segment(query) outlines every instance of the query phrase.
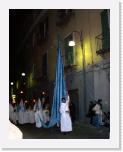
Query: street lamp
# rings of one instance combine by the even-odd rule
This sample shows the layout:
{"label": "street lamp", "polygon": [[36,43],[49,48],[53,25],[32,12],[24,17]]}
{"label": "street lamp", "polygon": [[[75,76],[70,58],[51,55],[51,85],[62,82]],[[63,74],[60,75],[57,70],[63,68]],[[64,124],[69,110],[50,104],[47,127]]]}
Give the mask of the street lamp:
{"label": "street lamp", "polygon": [[19,92],[22,94],[23,94],[23,91]]}
{"label": "street lamp", "polygon": [[[83,60],[82,60],[83,74],[83,93],[84,105],[85,115],[86,113],[86,76],[85,63],[85,51],[83,47],[83,38],[82,31],[74,31],[71,33],[77,33],[78,34],[80,39],[79,38],[80,42],[81,48]],[[71,46],[75,46],[76,45],[75,41],[71,40],[71,42],[70,40],[68,45]]]}
{"label": "street lamp", "polygon": [[9,84],[14,85],[14,83],[12,82]]}
{"label": "street lamp", "polygon": [[11,98],[14,92],[14,83],[12,82],[10,83],[11,87]]}
{"label": "street lamp", "polygon": [[43,96],[45,93],[46,92],[42,92]]}
{"label": "street lamp", "polygon": [[20,74],[23,76],[25,76],[25,73]]}
{"label": "street lamp", "polygon": [[75,42],[72,40],[70,41],[69,42],[69,46],[75,46]]}

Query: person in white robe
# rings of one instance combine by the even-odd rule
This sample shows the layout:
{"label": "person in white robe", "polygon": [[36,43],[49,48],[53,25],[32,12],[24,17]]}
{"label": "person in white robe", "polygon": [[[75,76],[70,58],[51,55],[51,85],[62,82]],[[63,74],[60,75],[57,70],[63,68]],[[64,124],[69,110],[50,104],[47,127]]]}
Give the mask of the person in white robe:
{"label": "person in white robe", "polygon": [[25,112],[25,108],[22,98],[19,105],[19,110],[18,117],[19,121],[18,119],[19,124],[24,124],[25,122],[24,118]]}
{"label": "person in white robe", "polygon": [[[25,125],[27,123],[29,123],[29,111],[27,106],[25,105],[24,120]],[[29,101],[25,100],[24,104],[28,104],[28,102]]]}
{"label": "person in white robe", "polygon": [[9,103],[9,118],[12,123],[17,124],[17,111],[16,104]]}
{"label": "person in white robe", "polygon": [[16,104],[16,114],[17,122],[19,122],[19,104]]}
{"label": "person in white robe", "polygon": [[9,117],[10,121],[14,122],[13,121],[13,117],[14,109],[12,104],[10,102],[9,105]]}
{"label": "person in white robe", "polygon": [[29,111],[28,109],[29,115],[29,123],[33,124],[34,122],[35,124],[35,114],[32,107],[30,105],[29,107]]}
{"label": "person in white robe", "polygon": [[49,110],[48,106],[47,104],[44,110],[43,108],[43,117],[44,123],[48,123],[50,121]]}
{"label": "person in white robe", "polygon": [[43,118],[43,114],[41,102],[40,97],[37,102],[36,100],[35,106],[34,104],[35,118],[36,126],[37,128],[41,128],[42,126]]}
{"label": "person in white robe", "polygon": [[24,113],[24,124],[29,123],[29,110],[27,108]]}
{"label": "person in white robe", "polygon": [[16,124],[17,124],[17,118],[18,120],[17,115],[17,108],[16,104],[14,104],[13,109],[13,123]]}
{"label": "person in white robe", "polygon": [[65,133],[73,131],[72,130],[72,123],[70,115],[69,106],[69,99],[70,101],[69,97],[69,95],[66,100],[63,96],[62,101],[60,107],[60,111],[61,115],[60,124],[61,132]]}

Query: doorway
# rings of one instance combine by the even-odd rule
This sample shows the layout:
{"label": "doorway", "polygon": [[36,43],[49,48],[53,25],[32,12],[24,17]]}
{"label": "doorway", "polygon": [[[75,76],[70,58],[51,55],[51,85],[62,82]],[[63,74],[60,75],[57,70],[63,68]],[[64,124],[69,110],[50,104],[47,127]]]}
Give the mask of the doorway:
{"label": "doorway", "polygon": [[79,120],[79,100],[78,89],[72,89],[74,90],[69,90],[68,92],[70,97],[70,101],[72,104],[72,108],[70,105],[71,113],[71,114],[73,118],[75,121],[78,120]]}

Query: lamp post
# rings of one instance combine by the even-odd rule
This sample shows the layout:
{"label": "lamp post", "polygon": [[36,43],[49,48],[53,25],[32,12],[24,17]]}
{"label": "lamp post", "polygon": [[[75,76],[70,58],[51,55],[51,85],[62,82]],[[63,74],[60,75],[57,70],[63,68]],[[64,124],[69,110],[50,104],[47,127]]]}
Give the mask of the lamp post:
{"label": "lamp post", "polygon": [[11,98],[14,92],[13,90],[14,84],[13,82],[10,83],[11,87]]}
{"label": "lamp post", "polygon": [[[28,89],[26,88],[26,75],[25,72],[23,72],[21,74],[22,77],[21,77],[21,89],[22,89],[20,92],[21,97],[23,97],[23,98],[26,97],[27,94],[26,94],[26,89]],[[22,91],[22,90],[24,90]]]}
{"label": "lamp post", "polygon": [[[86,76],[85,63],[85,51],[83,47],[83,38],[82,31],[76,31],[76,30],[71,33],[77,33],[79,36],[80,43],[82,54],[82,59],[83,57],[82,61],[83,73],[83,92],[84,106],[84,112],[86,115]],[[75,46],[76,44],[73,40],[71,41],[69,41],[69,46]]]}

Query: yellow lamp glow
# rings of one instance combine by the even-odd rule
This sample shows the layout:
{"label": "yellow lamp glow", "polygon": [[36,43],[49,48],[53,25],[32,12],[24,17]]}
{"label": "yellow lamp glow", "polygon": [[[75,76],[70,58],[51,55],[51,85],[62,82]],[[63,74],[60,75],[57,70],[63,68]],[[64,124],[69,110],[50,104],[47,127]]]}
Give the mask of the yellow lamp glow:
{"label": "yellow lamp glow", "polygon": [[16,103],[16,99],[15,101],[16,98],[16,95],[13,94],[12,97],[12,103]]}
{"label": "yellow lamp glow", "polygon": [[16,99],[16,95],[12,95],[13,100],[15,97]]}

